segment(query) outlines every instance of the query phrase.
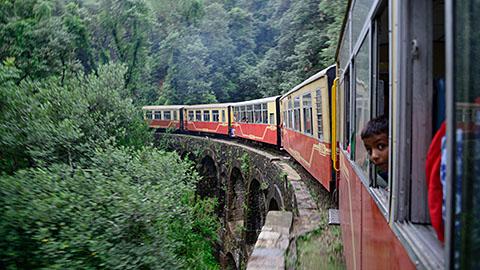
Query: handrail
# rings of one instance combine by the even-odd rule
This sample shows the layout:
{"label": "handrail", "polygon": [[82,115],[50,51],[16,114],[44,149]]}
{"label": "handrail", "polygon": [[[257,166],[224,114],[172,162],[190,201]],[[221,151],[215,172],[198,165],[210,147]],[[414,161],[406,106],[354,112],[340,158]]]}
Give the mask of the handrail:
{"label": "handrail", "polygon": [[336,101],[337,89],[339,78],[336,78],[333,83],[331,94],[331,101],[332,115],[331,113],[332,119],[332,136],[331,141],[332,139],[331,148],[331,158],[333,163],[333,167],[335,171],[339,171],[338,165],[337,162],[337,140],[336,136],[337,126],[337,114]]}

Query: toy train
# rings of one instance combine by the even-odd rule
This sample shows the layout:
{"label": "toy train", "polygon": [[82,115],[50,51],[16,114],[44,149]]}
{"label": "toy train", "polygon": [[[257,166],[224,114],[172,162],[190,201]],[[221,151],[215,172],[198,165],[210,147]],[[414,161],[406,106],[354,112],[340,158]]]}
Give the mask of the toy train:
{"label": "toy train", "polygon": [[334,186],[335,177],[331,155],[332,149],[331,102],[331,89],[336,74],[335,66],[331,66],[311,77],[284,95],[234,103],[205,104],[199,105],[143,106],[144,116],[151,128],[175,130],[216,134],[247,139],[283,148],[312,174],[330,192]]}
{"label": "toy train", "polygon": [[[282,147],[330,192],[337,191],[344,253],[348,269],[480,269],[480,229],[480,162],[480,90],[478,82],[479,74],[480,40],[475,29],[480,23],[480,1],[407,0],[403,1],[368,0],[348,2],[336,54],[336,63],[306,80],[284,95],[236,103],[182,106],[147,106],[143,108],[151,127],[220,134],[248,139]],[[361,134],[369,120],[382,115],[388,118],[388,174],[381,176],[378,169],[369,160],[369,154],[362,141]]]}

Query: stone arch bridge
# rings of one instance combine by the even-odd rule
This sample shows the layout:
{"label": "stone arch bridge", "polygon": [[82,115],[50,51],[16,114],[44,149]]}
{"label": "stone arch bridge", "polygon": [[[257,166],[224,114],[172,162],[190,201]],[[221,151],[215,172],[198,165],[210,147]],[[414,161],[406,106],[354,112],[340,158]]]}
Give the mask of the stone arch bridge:
{"label": "stone arch bridge", "polygon": [[[315,203],[311,197],[307,187],[299,175],[288,163],[285,157],[273,154],[229,140],[223,140],[205,137],[180,134],[156,133],[156,143],[164,148],[177,151],[182,157],[186,157],[195,162],[202,179],[197,185],[197,194],[202,197],[213,197],[218,199],[218,206],[216,211],[221,220],[222,229],[220,233],[220,241],[217,248],[219,261],[223,269],[244,269],[248,262],[248,269],[265,269],[269,268],[264,262],[272,262],[272,269],[284,269],[285,254],[292,239],[314,229],[318,224],[320,216]],[[263,249],[259,235],[265,223],[268,211],[289,211],[284,213],[293,213],[293,230],[291,220],[285,235],[281,236],[286,239],[279,250],[275,246],[272,254]],[[269,227],[279,227],[274,224]],[[263,242],[269,242],[268,238]]]}

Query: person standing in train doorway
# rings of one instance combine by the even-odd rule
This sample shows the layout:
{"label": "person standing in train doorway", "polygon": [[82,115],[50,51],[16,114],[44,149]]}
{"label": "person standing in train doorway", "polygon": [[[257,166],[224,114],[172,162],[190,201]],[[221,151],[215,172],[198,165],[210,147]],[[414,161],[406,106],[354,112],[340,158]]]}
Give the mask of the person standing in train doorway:
{"label": "person standing in train doorway", "polygon": [[[370,120],[364,128],[361,133],[361,138],[368,153],[370,161],[375,164],[378,169],[378,174],[385,182],[385,187],[388,180],[389,150],[388,137],[388,129],[389,129],[387,116],[382,115]],[[378,184],[382,186],[384,185]]]}

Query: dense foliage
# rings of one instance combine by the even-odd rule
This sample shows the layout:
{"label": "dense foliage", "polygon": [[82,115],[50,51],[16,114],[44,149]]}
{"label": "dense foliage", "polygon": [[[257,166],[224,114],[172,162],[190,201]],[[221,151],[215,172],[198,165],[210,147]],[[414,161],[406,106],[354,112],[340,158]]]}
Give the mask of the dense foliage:
{"label": "dense foliage", "polygon": [[69,70],[82,71],[87,74],[98,72],[98,66],[112,62],[123,63],[127,68],[123,83],[136,104],[185,104],[244,100],[282,93],[322,69],[332,64],[346,1],[338,0],[308,0],[302,1],[284,0],[138,0],[6,0],[0,2],[0,61],[10,60],[20,71],[17,82],[29,78],[44,78],[55,75],[62,79]]}
{"label": "dense foliage", "polygon": [[166,154],[150,148],[135,151],[124,148],[106,148],[95,153],[83,166],[73,169],[66,165],[56,165],[45,168],[22,170],[11,176],[0,176],[0,240],[1,268],[13,269],[17,268],[30,269],[36,268],[55,269],[166,269],[187,268],[205,269],[215,267],[211,243],[215,238],[217,222],[212,216],[213,206],[209,201],[194,201],[194,189],[197,176],[186,163],[182,162],[176,154]]}

